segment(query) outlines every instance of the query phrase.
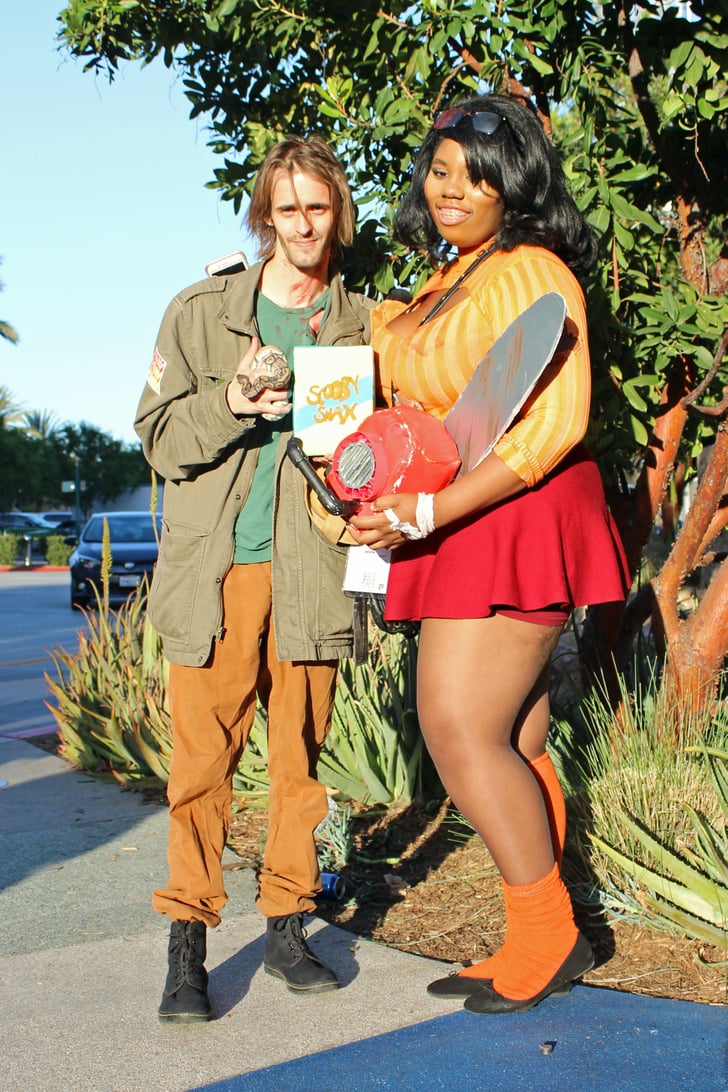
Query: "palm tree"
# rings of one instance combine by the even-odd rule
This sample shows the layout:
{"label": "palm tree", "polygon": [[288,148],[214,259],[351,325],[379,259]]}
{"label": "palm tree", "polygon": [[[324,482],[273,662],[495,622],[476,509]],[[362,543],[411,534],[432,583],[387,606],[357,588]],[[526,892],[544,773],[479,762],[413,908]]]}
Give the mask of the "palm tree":
{"label": "palm tree", "polygon": [[6,322],[0,320],[0,336],[13,343],[17,343],[19,340],[19,336],[12,326],[11,326]]}
{"label": "palm tree", "polygon": [[[19,339],[19,335],[11,325],[4,321],[0,320],[0,337],[4,338],[12,343],[17,343]],[[0,290],[2,290],[2,282],[0,282]],[[0,263],[2,262],[2,258],[0,258]]]}
{"label": "palm tree", "polygon": [[9,425],[16,424],[23,420],[23,413],[21,405],[16,401],[11,391],[6,387],[0,385],[0,429],[5,429]]}
{"label": "palm tree", "polygon": [[41,439],[49,439],[57,432],[61,426],[59,420],[52,412],[48,411],[30,410],[32,411],[25,411],[22,415],[22,422],[28,435],[34,438]]}

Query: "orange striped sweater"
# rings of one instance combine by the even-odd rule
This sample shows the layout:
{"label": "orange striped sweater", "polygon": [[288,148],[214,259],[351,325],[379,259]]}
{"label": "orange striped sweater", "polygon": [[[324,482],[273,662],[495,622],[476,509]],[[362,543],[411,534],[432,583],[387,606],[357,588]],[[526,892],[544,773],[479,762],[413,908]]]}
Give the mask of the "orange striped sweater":
{"label": "orange striped sweater", "polygon": [[[513,424],[494,448],[495,454],[529,486],[537,484],[583,437],[587,426],[591,385],[584,297],[577,280],[561,260],[545,249],[523,246],[509,253],[497,251],[461,285],[466,294],[459,302],[404,338],[387,328],[388,324],[408,306],[396,301],[384,301],[372,311],[372,342],[378,362],[379,395],[390,406],[393,391],[420,404],[425,410],[443,420],[488,349],[516,316],[546,292],[558,291],[567,301],[567,327],[576,339],[566,355],[556,355]],[[445,291],[477,257],[472,253],[445,266],[430,278],[417,299],[428,293]]]}

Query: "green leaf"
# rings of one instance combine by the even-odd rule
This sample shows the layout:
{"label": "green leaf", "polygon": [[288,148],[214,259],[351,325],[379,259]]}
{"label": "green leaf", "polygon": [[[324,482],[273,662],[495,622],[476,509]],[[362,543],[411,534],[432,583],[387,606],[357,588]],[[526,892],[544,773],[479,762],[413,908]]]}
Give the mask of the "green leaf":
{"label": "green leaf", "polygon": [[695,47],[693,41],[689,39],[684,39],[670,54],[668,64],[669,69],[678,69],[685,64]]}
{"label": "green leaf", "polygon": [[643,181],[654,175],[654,170],[645,165],[636,164],[629,169],[620,171],[614,171],[610,173],[610,180],[612,184],[627,182]]}
{"label": "green leaf", "polygon": [[689,865],[626,815],[620,811],[620,820],[626,827],[653,856],[663,869],[669,870],[678,882],[674,881],[635,861],[631,861],[618,851],[602,842],[595,836],[589,835],[607,855],[620,863],[625,870],[657,894],[662,896],[684,909],[716,924],[726,923],[726,911],[728,907],[727,892],[714,882]]}
{"label": "green leaf", "polygon": [[588,221],[598,234],[602,235],[606,233],[610,225],[611,217],[609,209],[603,205],[589,212],[586,217]]}
{"label": "green leaf", "polygon": [[528,62],[540,75],[544,76],[551,75],[554,71],[552,64],[540,56],[534,53],[528,53]]}
{"label": "green leaf", "polygon": [[326,101],[321,101],[318,108],[323,115],[331,118],[340,119],[343,115],[341,109],[334,105]]}
{"label": "green leaf", "polygon": [[615,236],[621,245],[627,250],[631,250],[634,245],[634,237],[631,231],[624,227],[620,222],[615,220],[614,225],[614,230]]}
{"label": "green leaf", "polygon": [[616,214],[625,220],[639,222],[644,224],[657,234],[664,234],[664,229],[660,224],[650,213],[645,210],[640,209],[633,204],[629,202],[617,192],[614,192],[611,197],[611,204]]}
{"label": "green leaf", "polygon": [[622,392],[629,403],[633,408],[643,412],[647,410],[647,404],[635,388],[640,380],[626,380],[622,386]]}
{"label": "green leaf", "polygon": [[714,106],[703,98],[698,100],[697,109],[701,116],[710,121],[718,111]]}
{"label": "green leaf", "polygon": [[644,447],[648,444],[649,439],[649,435],[642,421],[630,414],[630,423],[635,440],[637,444]]}
{"label": "green leaf", "polygon": [[662,103],[662,111],[666,120],[669,121],[682,112],[684,108],[684,103],[682,98],[672,93],[666,96]]}

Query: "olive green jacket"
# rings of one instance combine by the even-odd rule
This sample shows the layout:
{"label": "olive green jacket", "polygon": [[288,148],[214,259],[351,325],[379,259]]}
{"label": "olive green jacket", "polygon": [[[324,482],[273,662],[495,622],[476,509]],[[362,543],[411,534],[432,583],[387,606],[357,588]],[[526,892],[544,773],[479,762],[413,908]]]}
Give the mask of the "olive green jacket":
{"label": "olive green jacket", "polygon": [[[202,666],[208,661],[214,641],[224,638],[221,597],[222,583],[233,562],[235,523],[247,496],[257,460],[260,417],[236,417],[227,406],[225,390],[257,331],[253,302],[263,266],[259,264],[234,276],[210,277],[180,292],[166,310],[135,423],[148,462],[164,481],[163,522],[159,556],[152,583],[149,604],[150,620],[163,638],[166,658],[181,665]],[[289,432],[282,433],[276,467],[272,564],[273,614],[278,658],[283,661],[337,659],[351,654],[352,601],[341,592],[346,549],[327,541],[309,520],[304,478],[284,454]],[[316,338],[319,344],[360,345],[369,341],[369,299],[346,291],[338,274],[331,283],[331,306]]]}

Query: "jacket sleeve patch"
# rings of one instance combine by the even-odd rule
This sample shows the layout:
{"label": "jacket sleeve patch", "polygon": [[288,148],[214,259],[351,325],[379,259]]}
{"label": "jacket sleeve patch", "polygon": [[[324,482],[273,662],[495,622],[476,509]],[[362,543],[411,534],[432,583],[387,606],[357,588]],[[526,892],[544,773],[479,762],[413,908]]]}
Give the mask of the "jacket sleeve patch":
{"label": "jacket sleeve patch", "polygon": [[147,376],[147,384],[158,394],[160,393],[161,383],[164,372],[168,364],[161,355],[158,348],[155,348],[152,361]]}

